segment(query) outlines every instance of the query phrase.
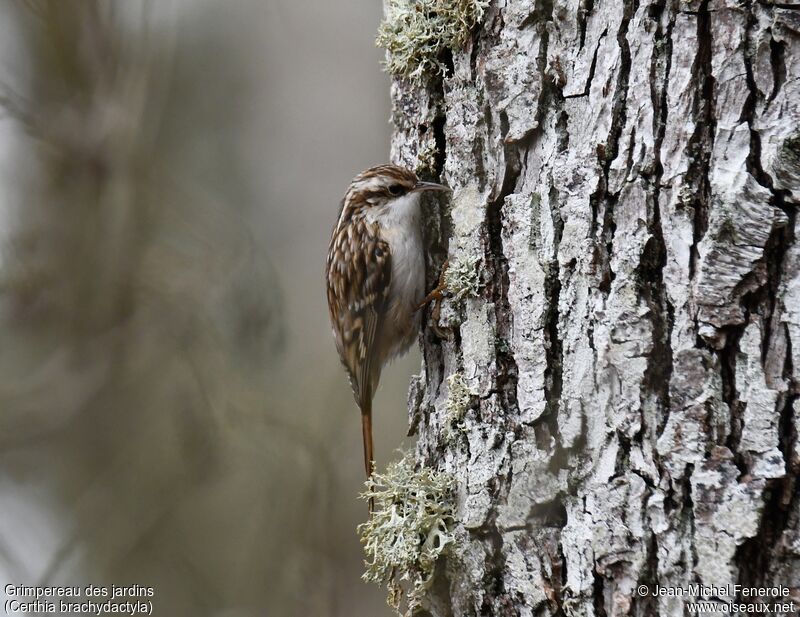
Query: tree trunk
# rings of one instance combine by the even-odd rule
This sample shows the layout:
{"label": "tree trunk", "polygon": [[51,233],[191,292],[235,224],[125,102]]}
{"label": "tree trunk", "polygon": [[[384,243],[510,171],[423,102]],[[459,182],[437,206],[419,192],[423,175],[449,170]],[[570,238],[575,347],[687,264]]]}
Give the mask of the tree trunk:
{"label": "tree trunk", "polygon": [[411,385],[411,432],[418,434],[417,460],[455,475],[457,542],[439,563],[424,609],[433,616],[504,615],[682,615],[698,591],[682,597],[653,597],[654,587],[731,586],[711,594],[720,600],[751,601],[732,585],[790,588],[766,601],[800,602],[800,501],[795,480],[800,462],[800,247],[796,241],[796,210],[800,193],[800,5],[745,1],[512,0],[491,3],[467,47],[443,58],[448,74],[419,85],[398,79],[393,83],[393,160],[439,177],[455,190],[451,202],[428,220],[430,288],[446,255],[453,280],[477,278],[443,303],[436,330],[431,310],[423,337],[424,371]]}

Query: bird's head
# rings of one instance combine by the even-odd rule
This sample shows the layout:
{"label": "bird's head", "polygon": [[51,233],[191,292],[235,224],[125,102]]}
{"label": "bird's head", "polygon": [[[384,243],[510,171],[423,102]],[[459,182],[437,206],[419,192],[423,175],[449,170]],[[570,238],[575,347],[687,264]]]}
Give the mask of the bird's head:
{"label": "bird's head", "polygon": [[427,191],[450,192],[449,188],[437,183],[420,181],[414,172],[405,168],[394,165],[382,165],[365,170],[354,178],[349,187],[346,198],[367,208],[378,208],[382,210],[417,202],[420,194]]}

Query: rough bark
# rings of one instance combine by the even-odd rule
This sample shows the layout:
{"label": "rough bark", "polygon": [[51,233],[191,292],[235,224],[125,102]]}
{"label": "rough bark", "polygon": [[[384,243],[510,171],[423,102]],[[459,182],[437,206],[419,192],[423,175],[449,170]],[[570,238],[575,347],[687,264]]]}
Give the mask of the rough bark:
{"label": "rough bark", "polygon": [[[477,295],[445,301],[438,324],[449,336],[437,336],[430,315],[423,337],[424,369],[410,386],[410,420],[420,461],[455,475],[459,542],[440,564],[425,609],[432,615],[681,615],[688,598],[640,596],[636,586],[726,585],[789,586],[789,600],[800,601],[800,502],[796,478],[800,457],[800,262],[796,210],[800,194],[800,5],[731,0],[511,0],[492,3],[466,49],[452,52],[447,76],[418,85],[397,79],[393,85],[393,160],[412,166],[436,148],[431,171],[454,189],[453,201],[430,218],[429,285],[433,284],[445,255],[451,264],[476,264],[480,285]],[[454,373],[464,380],[470,401],[461,418],[448,403]]]}

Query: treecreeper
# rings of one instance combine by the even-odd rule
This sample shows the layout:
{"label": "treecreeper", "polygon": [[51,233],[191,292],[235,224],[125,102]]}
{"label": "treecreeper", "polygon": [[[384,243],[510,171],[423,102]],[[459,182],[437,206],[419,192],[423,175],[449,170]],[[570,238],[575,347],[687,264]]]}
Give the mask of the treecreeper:
{"label": "treecreeper", "polygon": [[405,352],[416,339],[420,326],[420,309],[432,300],[441,298],[443,283],[425,297],[425,261],[423,237],[420,222],[421,195],[428,191],[450,192],[449,188],[437,183],[420,181],[412,171],[395,165],[382,165],[367,169],[353,178],[342,200],[339,216],[333,230],[326,262],[327,299],[336,348],[349,377],[355,400],[361,413],[365,471],[369,479],[374,469],[372,430],[372,402],[384,365],[393,358]]}

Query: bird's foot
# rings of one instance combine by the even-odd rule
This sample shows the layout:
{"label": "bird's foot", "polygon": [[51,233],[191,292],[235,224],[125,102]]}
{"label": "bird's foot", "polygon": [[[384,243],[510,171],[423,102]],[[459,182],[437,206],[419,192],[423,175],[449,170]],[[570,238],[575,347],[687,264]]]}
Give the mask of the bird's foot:
{"label": "bird's foot", "polygon": [[415,310],[418,311],[422,309],[429,304],[434,301],[440,304],[447,291],[445,280],[445,276],[449,265],[449,260],[446,260],[443,265],[441,271],[437,287],[433,290],[417,305]]}
{"label": "bird's foot", "polygon": [[445,281],[445,277],[449,264],[449,260],[446,260],[442,267],[437,287],[428,294],[418,305],[415,310],[419,311],[429,304],[433,303],[433,308],[431,312],[431,328],[438,338],[445,339],[450,338],[448,334],[438,325],[441,312],[441,308],[442,300],[447,296],[447,286]]}

